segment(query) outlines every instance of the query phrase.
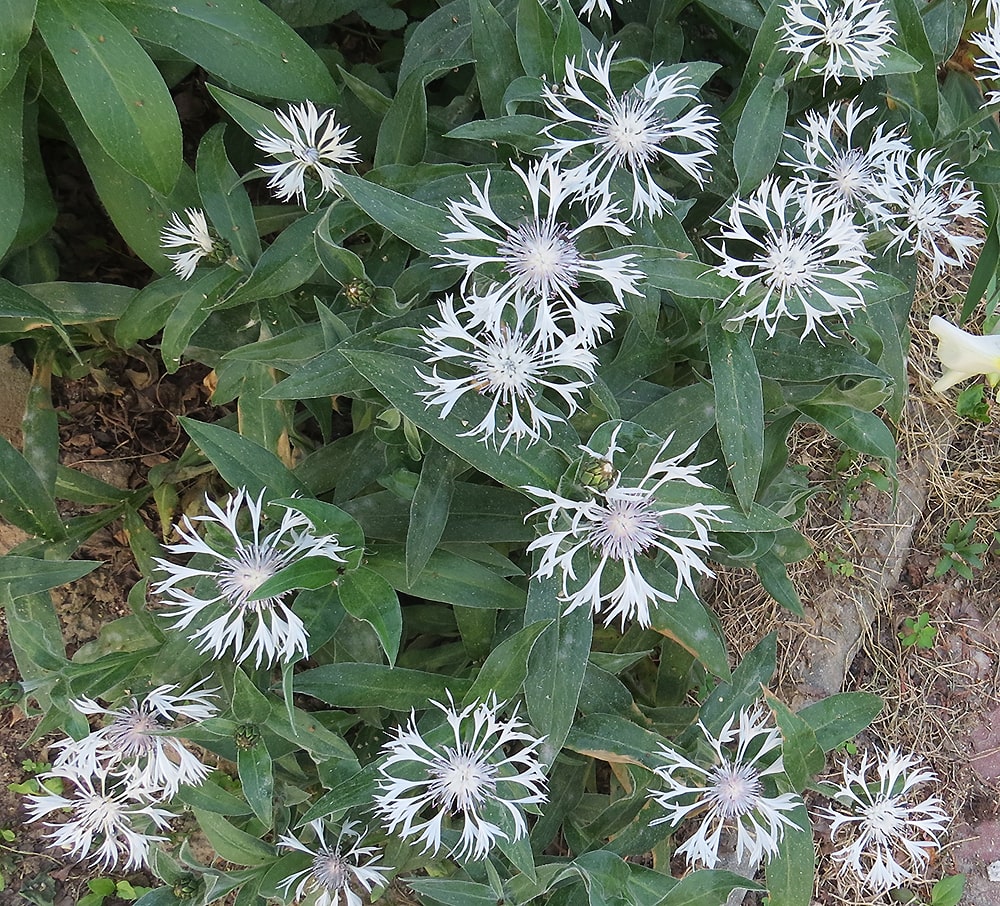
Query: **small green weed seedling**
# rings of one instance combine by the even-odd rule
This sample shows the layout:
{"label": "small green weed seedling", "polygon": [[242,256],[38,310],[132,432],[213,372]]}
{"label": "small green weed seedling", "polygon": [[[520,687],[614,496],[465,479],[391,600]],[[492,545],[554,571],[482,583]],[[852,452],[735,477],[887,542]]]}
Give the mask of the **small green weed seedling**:
{"label": "small green weed seedling", "polygon": [[968,580],[973,580],[973,569],[983,569],[982,554],[989,549],[990,543],[974,542],[973,538],[977,525],[977,519],[973,518],[962,524],[961,520],[953,520],[947,528],[942,546],[943,555],[938,561],[933,574],[935,578],[940,577],[952,570]]}
{"label": "small green weed seedling", "polygon": [[822,550],[818,550],[816,555],[825,568],[833,574],[850,578],[855,575],[855,565],[844,556]]}
{"label": "small green weed seedling", "polygon": [[117,880],[107,877],[97,877],[87,882],[90,893],[79,899],[77,906],[103,906],[105,899],[112,896],[125,901],[135,901],[153,889],[141,886],[137,887],[124,880]]}
{"label": "small green weed seedling", "polygon": [[[956,874],[942,879],[935,884],[931,893],[931,897],[925,906],[957,906],[962,897],[966,876],[962,874]],[[892,899],[904,906],[920,906],[925,902],[908,888],[902,888],[891,893]]]}
{"label": "small green weed seedling", "polygon": [[990,424],[990,404],[985,398],[985,384],[977,383],[961,391],[956,401],[956,412],[960,417],[984,424]]}
{"label": "small green weed seedling", "polygon": [[902,632],[897,633],[903,647],[914,647],[922,649],[929,649],[933,647],[938,629],[930,624],[930,617],[927,612],[921,611],[916,618],[908,617],[904,620]]}

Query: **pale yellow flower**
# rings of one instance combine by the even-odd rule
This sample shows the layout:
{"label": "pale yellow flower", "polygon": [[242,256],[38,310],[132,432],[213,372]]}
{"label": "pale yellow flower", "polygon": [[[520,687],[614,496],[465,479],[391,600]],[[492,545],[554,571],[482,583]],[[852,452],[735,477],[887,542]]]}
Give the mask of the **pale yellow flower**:
{"label": "pale yellow flower", "polygon": [[943,392],[958,383],[980,374],[985,374],[992,387],[1000,383],[1000,335],[974,335],[952,324],[939,316],[932,316],[929,323],[929,329],[938,339],[937,355],[944,368],[941,378],[933,384],[932,390]]}

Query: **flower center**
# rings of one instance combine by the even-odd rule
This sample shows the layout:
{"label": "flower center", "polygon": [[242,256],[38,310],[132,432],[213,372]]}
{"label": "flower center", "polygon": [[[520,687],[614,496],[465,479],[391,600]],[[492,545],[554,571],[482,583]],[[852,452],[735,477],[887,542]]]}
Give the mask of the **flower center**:
{"label": "flower center", "polygon": [[546,299],[551,295],[553,284],[559,283],[572,287],[576,285],[576,275],[581,257],[569,236],[568,228],[561,224],[550,225],[534,222],[527,222],[518,227],[510,238],[498,245],[498,255],[507,261],[507,269],[514,277],[522,280]]}
{"label": "flower center", "polygon": [[349,865],[342,855],[335,850],[323,849],[318,852],[313,861],[312,875],[318,884],[330,891],[339,891],[346,887],[349,879]]}
{"label": "flower center", "polygon": [[79,814],[81,825],[110,835],[121,822],[123,811],[119,802],[109,794],[102,795],[96,792],[92,795],[87,794],[76,803],[73,810]]}
{"label": "flower center", "polygon": [[783,291],[808,284],[811,276],[812,253],[803,237],[789,235],[787,231],[783,231],[774,246],[763,259],[770,274],[770,285]]}
{"label": "flower center", "polygon": [[320,154],[317,148],[313,147],[304,147],[300,148],[296,148],[295,153],[302,161],[308,164],[317,164],[320,160]]}
{"label": "flower center", "polygon": [[607,497],[607,506],[603,508],[603,514],[591,537],[591,545],[606,557],[619,560],[627,560],[644,551],[653,544],[660,533],[659,518],[647,494],[640,497],[620,495]]}
{"label": "flower center", "polygon": [[610,114],[601,129],[620,156],[628,158],[633,165],[647,161],[655,156],[656,148],[655,138],[650,127],[649,111],[641,108],[640,101],[623,99],[612,102]]}
{"label": "flower center", "polygon": [[901,834],[903,827],[903,823],[900,819],[899,810],[892,799],[881,799],[864,809],[866,824],[879,838],[890,838]]}
{"label": "flower center", "polygon": [[521,334],[509,334],[505,331],[505,343],[491,349],[484,358],[483,366],[478,377],[481,382],[487,385],[484,389],[498,389],[505,393],[524,394],[528,388],[533,374],[532,357],[529,351],[525,348],[526,338]]}
{"label": "flower center", "polygon": [[155,748],[155,737],[151,734],[162,726],[153,714],[136,709],[116,718],[108,728],[107,735],[112,747],[121,751],[122,757],[139,756],[147,753]]}
{"label": "flower center", "polygon": [[481,759],[473,750],[446,748],[444,756],[436,759],[432,769],[433,779],[428,788],[437,802],[453,812],[468,812],[495,792],[497,767]]}
{"label": "flower center", "polygon": [[258,551],[251,551],[242,553],[239,558],[226,563],[219,573],[218,584],[223,594],[234,606],[257,610],[263,609],[274,603],[275,597],[251,602],[247,600],[263,583],[277,572],[279,567],[274,558],[265,556]]}
{"label": "flower center", "polygon": [[849,43],[851,39],[851,24],[850,20],[843,17],[837,17],[830,22],[825,31],[825,38],[828,44],[835,47],[843,46]]}
{"label": "flower center", "polygon": [[711,790],[707,795],[716,805],[723,817],[738,817],[752,810],[760,799],[762,787],[757,771],[751,765],[734,765],[724,764],[713,769],[710,776]]}
{"label": "flower center", "polygon": [[831,169],[832,178],[841,194],[849,200],[855,199],[869,180],[869,166],[862,151],[855,148],[838,156],[833,162]]}

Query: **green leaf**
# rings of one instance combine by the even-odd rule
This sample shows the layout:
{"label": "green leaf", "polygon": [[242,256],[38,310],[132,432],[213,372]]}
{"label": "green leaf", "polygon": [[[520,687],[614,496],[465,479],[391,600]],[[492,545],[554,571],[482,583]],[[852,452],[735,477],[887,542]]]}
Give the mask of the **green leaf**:
{"label": "green leaf", "polygon": [[942,879],[934,885],[931,898],[931,906],[956,906],[962,898],[967,875],[957,874]]}
{"label": "green leaf", "polygon": [[879,696],[869,693],[851,692],[831,695],[812,705],[806,706],[797,715],[812,727],[818,743],[824,751],[829,752],[855,737],[858,733],[867,728],[884,707],[884,702]]}
{"label": "green leaf", "polygon": [[237,173],[229,161],[223,140],[225,124],[216,124],[203,136],[198,148],[196,174],[199,192],[206,213],[210,222],[218,232],[220,237],[247,266],[252,266],[260,256],[261,248],[250,201]]}
{"label": "green leaf", "polygon": [[397,594],[388,581],[373,570],[362,567],[345,573],[338,582],[338,589],[341,602],[350,615],[369,624],[375,632],[390,664],[395,663],[402,635],[402,614]]}
{"label": "green leaf", "polygon": [[261,865],[275,858],[275,849],[255,836],[239,829],[220,815],[194,807],[192,811],[199,826],[218,855],[223,859],[238,865]]}
{"label": "green leaf", "polygon": [[249,678],[241,668],[237,667],[234,672],[234,685],[232,709],[234,719],[242,723],[250,723],[254,724],[262,722],[272,713],[272,702]]}
{"label": "green leaf", "polygon": [[[717,676],[728,677],[730,672],[725,647],[705,606],[687,587],[682,585],[678,592],[676,601],[651,608],[651,628],[661,634],[673,639],[697,658],[710,671]],[[661,571],[665,579],[658,585],[669,588],[673,577]]]}
{"label": "green leaf", "polygon": [[[894,44],[920,64],[919,71],[887,76],[888,98],[901,101],[912,110],[916,111],[925,122],[927,128],[933,131],[937,126],[939,94],[935,61],[919,10],[913,0],[890,0],[890,5],[894,12],[898,28]],[[916,123],[911,115],[911,132],[917,132]]]}
{"label": "green leaf", "polygon": [[751,93],[739,121],[733,148],[733,163],[737,174],[740,194],[747,194],[757,187],[763,179],[772,172],[779,154],[788,110],[788,96],[778,79],[763,75]]}
{"label": "green leaf", "polygon": [[454,227],[442,209],[420,202],[370,181],[344,173],[337,178],[345,195],[377,223],[415,248],[431,256],[444,254],[445,248],[440,236]]}
{"label": "green leaf", "polygon": [[[506,449],[503,454],[473,437],[460,437],[453,426],[464,421],[474,425],[480,420],[471,411],[477,401],[468,400],[468,394],[456,403],[449,419],[440,419],[434,411],[427,410],[422,400],[414,393],[424,388],[415,373],[416,361],[405,357],[359,350],[345,350],[343,356],[410,420],[464,460],[508,487],[537,486],[554,489],[567,464],[566,458],[544,440],[540,440],[524,451]],[[478,400],[484,407],[487,402]]]}
{"label": "green leaf", "polygon": [[283,568],[259,585],[247,600],[251,602],[281,595],[291,590],[304,589],[316,590],[335,583],[338,579],[341,567],[337,562],[324,557],[305,557]]}
{"label": "green leaf", "polygon": [[851,449],[863,454],[882,459],[894,469],[896,454],[896,444],[891,432],[877,415],[844,404],[804,403],[797,408],[809,419],[820,425]]}
{"label": "green leaf", "polygon": [[586,608],[577,608],[564,616],[564,605],[559,599],[559,579],[553,576],[547,579],[534,579],[530,582],[524,619],[526,627],[538,621],[549,621],[549,627],[541,634],[530,653],[524,691],[528,713],[535,728],[546,737],[539,750],[539,757],[548,766],[554,762],[573,723],[584,678],[593,635],[593,617]]}
{"label": "green leaf", "polygon": [[397,590],[421,598],[462,606],[495,609],[519,609],[525,606],[525,595],[522,590],[499,576],[492,570],[473,561],[447,550],[439,549],[432,553],[424,569],[412,585],[405,580],[405,555],[402,546],[387,543],[378,545],[377,554],[368,558],[365,565],[383,576]]}
{"label": "green leaf", "polygon": [[6,586],[12,597],[42,592],[55,587],[72,582],[88,574],[101,565],[101,561],[75,560],[46,560],[7,554],[0,558],[0,585]]}
{"label": "green leaf", "polygon": [[548,141],[541,131],[549,122],[544,119],[533,115],[519,114],[484,120],[475,120],[459,125],[443,137],[492,143],[504,143],[527,153],[535,152]]}
{"label": "green leaf", "polygon": [[[272,714],[265,725],[272,731],[323,760],[334,758],[356,763],[354,752],[343,738],[325,727],[319,720],[317,714],[296,708],[287,709],[283,703],[274,702]],[[292,715],[289,719],[289,709]]]}
{"label": "green leaf", "polygon": [[425,456],[421,468],[420,477],[411,503],[406,535],[406,580],[411,583],[418,577],[443,535],[455,486],[455,477],[461,469],[461,460],[440,444],[434,444]]}
{"label": "green leaf", "polygon": [[418,893],[424,901],[441,904],[441,906],[497,906],[497,894],[491,887],[469,881],[433,878],[418,878],[408,882],[408,886]]}
{"label": "green leaf", "polygon": [[760,891],[765,889],[755,882],[743,876],[729,871],[700,869],[692,872],[681,878],[657,906],[715,906],[726,902],[732,890]]}
{"label": "green leaf", "polygon": [[210,780],[206,780],[197,786],[182,785],[175,796],[179,802],[201,810],[229,816],[243,816],[252,813],[251,807],[242,799],[219,786]]}
{"label": "green leaf", "polygon": [[472,686],[463,698],[463,705],[486,700],[492,693],[500,701],[506,701],[520,693],[528,670],[528,661],[534,645],[540,634],[551,625],[552,620],[539,620],[526,626],[496,646],[483,664]]}
{"label": "green leaf", "polygon": [[442,5],[424,18],[408,33],[406,46],[398,77],[400,82],[404,81],[412,71],[421,65],[443,59],[463,57],[468,56],[471,46],[471,18],[468,0],[453,0]]}
{"label": "green leaf", "polygon": [[718,734],[731,716],[761,697],[763,687],[768,685],[775,673],[777,652],[776,634],[772,632],[765,636],[743,659],[733,672],[731,680],[719,684],[705,700],[699,712],[700,719],[710,733]]}
{"label": "green leaf", "polygon": [[843,377],[874,377],[888,380],[888,375],[858,352],[853,345],[831,339],[822,344],[814,338],[799,339],[799,337],[780,332],[771,337],[758,336],[754,344],[754,350],[760,375],[778,381],[811,383],[833,381]]}
{"label": "green leaf", "polygon": [[38,698],[43,707],[47,704],[48,696],[41,691],[46,683],[51,683],[53,674],[62,671],[67,664],[61,626],[50,596],[43,593],[12,597],[8,585],[4,582],[0,587],[0,608],[5,614],[8,637],[21,678],[26,681],[38,680],[39,689],[32,691],[32,696]]}
{"label": "green leaf", "polygon": [[635,764],[651,770],[660,765],[661,761],[657,753],[664,742],[663,738],[617,715],[596,713],[586,715],[576,721],[570,730],[565,743],[566,747],[581,754],[614,764]]}
{"label": "green leaf", "polygon": [[519,64],[518,47],[514,35],[496,8],[489,0],[469,0],[472,19],[472,42],[476,65],[476,75],[482,107],[486,118],[499,117],[503,112],[503,95],[508,85],[523,74]]}
{"label": "green leaf", "polygon": [[163,328],[163,337],[161,343],[161,357],[167,370],[172,373],[179,369],[182,357],[193,335],[205,322],[214,309],[223,303],[230,289],[236,284],[241,275],[236,271],[225,266],[205,271],[192,282],[169,313]]}
{"label": "green leaf", "polygon": [[60,540],[66,537],[66,527],[55,505],[55,501],[24,456],[9,443],[4,437],[0,435],[0,516],[28,533],[52,540]]}
{"label": "green leaf", "polygon": [[303,824],[318,818],[323,818],[335,813],[359,806],[369,807],[377,790],[378,762],[374,760],[359,771],[356,767],[351,771],[338,778],[332,789],[317,800],[301,818]]}
{"label": "green leaf", "polygon": [[800,716],[794,713],[782,702],[770,693],[765,692],[765,700],[774,714],[782,736],[782,754],[784,771],[795,790],[801,792],[816,774],[822,772],[825,762],[824,751],[817,742],[816,735],[809,723]]}
{"label": "green leaf", "polygon": [[430,700],[445,702],[450,691],[453,697],[461,699],[471,685],[471,681],[427,672],[378,664],[352,663],[341,663],[321,666],[300,673],[293,679],[296,692],[315,697],[335,707],[351,708],[380,707],[395,711],[427,708]]}
{"label": "green leaf", "polygon": [[20,61],[20,52],[28,42],[32,31],[36,4],[36,0],[0,0],[0,21],[5,25],[0,31],[0,92],[4,89],[13,78],[18,69]]}
{"label": "green leaf", "polygon": [[706,332],[715,396],[717,428],[730,478],[741,506],[745,512],[751,508],[757,489],[763,463],[764,439],[764,415],[761,383],[751,343],[744,333],[727,331],[716,325],[710,325]]}
{"label": "green leaf", "polygon": [[340,97],[335,82],[321,59],[298,34],[264,4],[253,0],[172,0],[167,4],[154,0],[104,0],[109,9],[140,39],[171,48],[227,82],[259,96],[298,100],[309,98],[318,103],[336,103]]}
{"label": "green leaf", "polygon": [[[24,110],[24,93],[25,79],[23,70],[16,78],[10,76],[5,78],[4,61],[4,33],[8,27],[8,20],[4,18],[3,6],[11,4],[12,0],[0,0],[0,22],[4,22],[4,28],[0,28],[0,260],[4,256],[16,237],[22,220],[25,198],[25,169],[22,155]],[[14,55],[15,62],[17,51],[6,51]]]}
{"label": "green leaf", "polygon": [[274,780],[271,757],[262,741],[258,741],[254,746],[248,749],[239,748],[237,752],[237,767],[245,798],[256,816],[267,829],[273,826],[274,795]]}
{"label": "green leaf", "polygon": [[401,84],[380,126],[374,160],[374,167],[396,164],[411,165],[419,163],[424,159],[427,142],[427,104],[425,90],[426,83],[470,61],[465,59],[455,59],[423,64],[408,74]]}
{"label": "green leaf", "polygon": [[681,257],[665,257],[662,249],[657,257],[648,257],[644,255],[639,263],[647,278],[649,285],[669,292],[684,298],[722,301],[727,299],[739,288],[736,281],[722,275],[713,267],[685,254]]}
{"label": "green leaf", "polygon": [[555,32],[547,11],[539,0],[519,0],[516,23],[516,37],[517,51],[524,71],[528,76],[545,77],[550,71],[555,39]]}
{"label": "green leaf", "polygon": [[778,848],[778,854],[768,860],[765,874],[770,906],[811,906],[815,868],[815,856],[812,827],[805,806],[799,806],[794,811],[784,813],[796,823],[794,827],[786,827]]}
{"label": "green leaf", "polygon": [[559,81],[565,76],[567,60],[581,60],[583,52],[583,42],[581,24],[579,19],[568,0],[559,0],[560,14],[560,19],[552,52],[552,60],[551,79],[554,84]]}
{"label": "green leaf", "polygon": [[215,466],[225,481],[233,488],[245,487],[254,499],[263,490],[267,489],[272,494],[288,497],[307,493],[306,489],[273,453],[219,425],[199,422],[188,418],[179,418],[180,423],[189,436]]}
{"label": "green leaf", "polygon": [[125,170],[161,193],[169,193],[176,184],[182,165],[181,131],[176,109],[159,71],[126,27],[101,4],[86,0],[39,0],[36,12],[36,25],[75,103],[88,127],[108,155]]}

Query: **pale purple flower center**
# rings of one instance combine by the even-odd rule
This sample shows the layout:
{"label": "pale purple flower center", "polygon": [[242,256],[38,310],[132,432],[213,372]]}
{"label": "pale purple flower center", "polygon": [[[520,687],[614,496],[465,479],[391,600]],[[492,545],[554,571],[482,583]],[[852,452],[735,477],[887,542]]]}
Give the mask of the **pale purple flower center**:
{"label": "pale purple flower center", "polygon": [[711,789],[706,797],[716,803],[721,814],[725,817],[736,817],[746,814],[756,806],[761,798],[762,786],[757,772],[751,765],[732,765],[724,764],[713,769],[710,776]]}
{"label": "pale purple flower center", "polygon": [[649,548],[661,533],[659,519],[648,498],[611,498],[604,510],[603,517],[591,536],[591,545],[606,557],[619,560],[629,559]]}
{"label": "pale purple flower center", "polygon": [[152,733],[160,728],[161,724],[152,713],[135,709],[115,718],[106,731],[110,747],[121,751],[122,757],[139,756],[146,754],[155,748],[155,738]]}
{"label": "pale purple flower center", "polygon": [[436,802],[453,812],[466,812],[472,809],[495,791],[497,770],[495,766],[485,761],[474,752],[463,747],[458,749],[445,748],[444,755],[435,759],[431,769],[433,778],[428,787]]}
{"label": "pale purple flower center", "polygon": [[800,236],[791,235],[783,230],[777,240],[763,260],[770,275],[769,283],[774,287],[785,290],[807,284],[811,276],[812,260],[812,252],[806,240]]}
{"label": "pale purple flower center", "polygon": [[312,875],[319,885],[330,891],[336,891],[341,890],[347,886],[349,878],[349,865],[342,855],[334,850],[322,849],[316,855],[313,861]]}
{"label": "pale purple flower center", "polygon": [[536,291],[547,291],[553,282],[575,287],[580,255],[570,237],[567,227],[562,224],[547,224],[530,221],[521,224],[507,240],[498,245],[498,255],[508,261],[507,269],[513,276],[526,280]]}
{"label": "pale purple flower center", "polygon": [[274,604],[281,596],[274,597],[251,602],[247,600],[265,581],[273,576],[281,567],[280,559],[273,553],[250,550],[239,554],[240,558],[225,562],[218,575],[218,584],[222,593],[234,606],[256,610],[264,609]]}

